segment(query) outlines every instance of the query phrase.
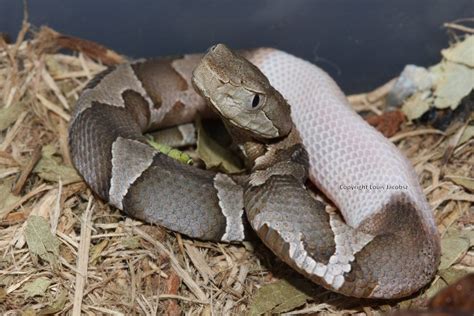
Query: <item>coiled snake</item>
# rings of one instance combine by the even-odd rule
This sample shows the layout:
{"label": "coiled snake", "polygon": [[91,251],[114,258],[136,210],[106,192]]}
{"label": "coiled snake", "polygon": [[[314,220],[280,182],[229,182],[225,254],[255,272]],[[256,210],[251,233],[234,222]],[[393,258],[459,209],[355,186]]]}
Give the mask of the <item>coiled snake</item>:
{"label": "coiled snake", "polygon": [[[343,93],[325,72],[308,62],[276,49],[264,48],[234,53],[221,43],[209,49],[206,55],[187,55],[177,58],[164,58],[138,61],[111,68],[96,76],[83,91],[77,103],[69,129],[69,142],[74,164],[89,186],[103,199],[134,217],[199,239],[218,241],[239,241],[245,238],[245,217],[261,239],[276,255],[305,276],[327,288],[350,296],[376,298],[396,298],[412,294],[430,281],[437,269],[440,253],[439,238],[431,211],[411,166],[394,145],[362,120],[350,107]],[[248,159],[251,167],[250,175],[245,179],[188,166],[154,150],[147,143],[143,133],[161,127],[192,121],[198,113],[208,113],[207,104],[220,116]],[[312,197],[304,187],[307,176],[334,203],[340,213],[334,211]]]}

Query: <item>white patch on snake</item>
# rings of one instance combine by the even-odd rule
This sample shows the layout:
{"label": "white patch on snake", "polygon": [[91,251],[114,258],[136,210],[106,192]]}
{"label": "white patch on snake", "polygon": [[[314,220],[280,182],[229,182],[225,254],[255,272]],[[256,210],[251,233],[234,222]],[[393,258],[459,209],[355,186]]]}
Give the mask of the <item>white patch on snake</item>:
{"label": "white patch on snake", "polygon": [[94,88],[86,90],[82,93],[80,98],[77,103],[77,108],[79,109],[75,115],[76,116],[87,108],[91,107],[93,102],[97,102],[119,107],[126,107],[122,97],[122,93],[127,90],[132,90],[139,93],[147,102],[151,108],[152,106],[152,101],[144,89],[140,81],[136,76],[130,64],[124,64],[119,66],[104,77]]}
{"label": "white patch on snake", "polygon": [[147,145],[137,141],[118,137],[116,141],[112,144],[112,170],[111,185],[109,191],[109,203],[120,209],[123,207],[122,202],[124,197],[127,193],[131,184],[152,164],[154,155],[156,154],[156,151]]}
{"label": "white patch on snake", "polygon": [[181,134],[183,141],[181,141],[185,144],[195,144],[196,142],[196,130],[193,123],[189,123],[187,124],[183,124],[178,126],[178,129]]}
{"label": "white patch on snake", "polygon": [[257,232],[264,224],[276,231],[280,236],[289,246],[288,251],[288,255],[294,263],[298,269],[310,275],[315,275],[323,279],[331,287],[337,290],[344,284],[344,273],[350,272],[351,268],[350,263],[355,259],[354,255],[357,253],[374,238],[374,236],[355,230],[344,223],[337,213],[330,213],[330,225],[333,232],[336,246],[334,254],[330,258],[328,264],[324,264],[313,259],[310,254],[306,251],[301,233],[282,231],[278,230],[278,225],[273,222],[265,220],[258,214],[254,219],[254,228]]}
{"label": "white patch on snake", "polygon": [[219,205],[226,220],[226,226],[225,233],[220,240],[224,241],[240,241],[244,239],[244,228],[242,218],[244,210],[243,195],[243,188],[237,184],[228,176],[218,172],[214,178],[214,186],[217,191],[219,201]]}

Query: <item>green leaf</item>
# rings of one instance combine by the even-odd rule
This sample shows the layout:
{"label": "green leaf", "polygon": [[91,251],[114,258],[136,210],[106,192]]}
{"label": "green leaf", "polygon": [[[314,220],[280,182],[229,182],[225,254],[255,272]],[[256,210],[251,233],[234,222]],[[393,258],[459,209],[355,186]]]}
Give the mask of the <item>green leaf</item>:
{"label": "green leaf", "polygon": [[59,242],[57,238],[51,233],[49,224],[44,218],[40,216],[36,216],[32,215],[28,219],[27,225],[24,233],[29,249],[31,253],[38,256],[42,259],[48,262],[53,266],[57,265],[57,259],[59,255]]}
{"label": "green leaf", "polygon": [[48,278],[42,277],[40,277],[31,282],[28,282],[22,289],[26,292],[25,295],[26,298],[37,296],[44,296],[47,289],[52,282]]}
{"label": "green leaf", "polygon": [[201,120],[197,120],[196,125],[198,138],[197,143],[197,152],[205,164],[207,169],[217,169],[223,172],[228,173],[237,173],[242,171],[242,165],[237,157],[229,150],[225,148],[211,138],[206,132],[203,127]]}
{"label": "green leaf", "polygon": [[262,286],[255,294],[251,303],[249,315],[255,316],[267,313],[273,313],[277,314],[292,310],[304,304],[310,297],[305,293],[296,288],[285,280],[280,280],[273,283]]}
{"label": "green leaf", "polygon": [[33,171],[39,175],[43,179],[48,181],[57,182],[61,179],[64,185],[72,183],[81,181],[81,178],[74,168],[65,165],[57,161],[54,156],[56,152],[54,146],[50,144],[43,147],[42,150],[42,156]]}

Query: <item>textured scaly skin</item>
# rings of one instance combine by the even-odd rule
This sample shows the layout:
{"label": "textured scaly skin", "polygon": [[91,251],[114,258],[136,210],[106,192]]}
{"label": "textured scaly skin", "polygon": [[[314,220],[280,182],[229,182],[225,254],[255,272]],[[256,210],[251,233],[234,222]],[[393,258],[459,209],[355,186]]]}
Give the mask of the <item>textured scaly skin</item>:
{"label": "textured scaly skin", "polygon": [[[81,94],[70,127],[70,145],[74,164],[94,191],[109,203],[142,220],[159,224],[192,237],[209,240],[240,240],[244,238],[243,207],[252,226],[268,247],[291,266],[312,280],[334,291],[358,297],[393,298],[411,294],[426,284],[435,273],[439,260],[439,241],[431,212],[411,166],[398,150],[350,109],[343,94],[329,76],[312,64],[280,51],[265,48],[242,53],[261,70],[282,94],[283,98],[257,69],[221,45],[211,48],[201,63],[201,55],[189,55],[182,58],[143,61],[120,66],[100,76]],[[205,103],[191,88],[191,73],[195,67],[194,85],[225,121],[238,142],[243,144],[253,165],[250,180],[243,189],[231,177],[186,166],[152,150],[146,145],[142,133],[160,127],[191,121],[198,112],[206,116]],[[342,216],[325,210],[325,205],[313,199],[303,186],[309,172],[310,177],[341,211]],[[379,192],[346,189],[362,184],[397,185],[404,189]],[[292,125],[286,98],[292,106],[292,115],[296,129]],[[252,102],[257,93],[260,97],[253,109]]]}
{"label": "textured scaly skin", "polygon": [[[438,236],[430,209],[409,163],[392,144],[366,123],[351,109],[342,93],[329,76],[313,65],[283,52],[270,49],[261,50],[251,55],[251,59],[265,74],[272,85],[280,90],[292,106],[296,126],[302,137],[303,143],[295,130],[282,139],[277,135],[269,138],[258,124],[250,124],[259,111],[270,117],[279,131],[282,126],[281,117],[287,117],[287,102],[265,104],[261,107],[249,108],[241,107],[239,98],[246,93],[234,93],[242,89],[262,93],[249,78],[257,77],[251,66],[228,67],[226,61],[240,59],[221,45],[212,47],[194,73],[194,85],[219,114],[246,148],[251,148],[254,164],[250,180],[244,191],[244,203],[248,219],[253,228],[269,248],[292,267],[317,283],[343,294],[360,297],[395,298],[411,294],[431,280],[439,262],[440,249]],[[326,213],[324,205],[310,197],[304,186],[309,165],[311,179],[339,206],[344,219],[334,212]],[[361,185],[365,183],[378,187],[392,185],[400,188],[380,191],[343,192],[345,187]],[[257,142],[272,142],[266,145],[264,150],[256,150]],[[277,92],[267,88],[268,95],[258,97],[264,99]],[[301,143],[307,148],[310,157],[308,165],[308,156]],[[224,98],[214,91],[226,92]],[[246,129],[244,135],[238,128]]]}

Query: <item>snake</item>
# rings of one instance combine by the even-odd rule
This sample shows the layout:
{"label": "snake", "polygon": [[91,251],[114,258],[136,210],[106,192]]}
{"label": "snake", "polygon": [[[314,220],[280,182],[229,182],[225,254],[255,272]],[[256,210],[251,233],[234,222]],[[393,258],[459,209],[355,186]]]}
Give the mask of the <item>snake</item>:
{"label": "snake", "polygon": [[[363,120],[351,107],[345,95],[329,75],[312,63],[275,48],[261,48],[233,51],[223,44],[211,46],[206,53],[136,60],[108,68],[94,77],[86,86],[77,100],[68,131],[70,153],[75,167],[93,192],[102,199],[130,216],[200,240],[220,242],[239,242],[248,238],[252,230],[276,256],[310,280],[332,291],[358,298],[392,299],[408,296],[420,290],[433,279],[440,261],[440,241],[433,214],[420,185],[413,167],[396,146]],[[248,163],[248,174],[234,175],[200,168],[180,162],[152,148],[143,134],[157,129],[192,122],[198,116],[204,117],[215,115],[220,117]],[[314,183],[320,192],[314,193],[307,187]]]}

